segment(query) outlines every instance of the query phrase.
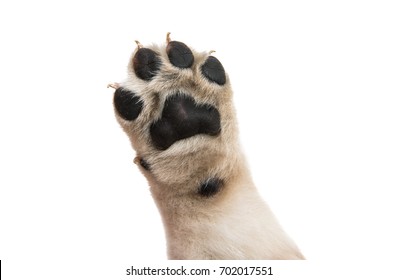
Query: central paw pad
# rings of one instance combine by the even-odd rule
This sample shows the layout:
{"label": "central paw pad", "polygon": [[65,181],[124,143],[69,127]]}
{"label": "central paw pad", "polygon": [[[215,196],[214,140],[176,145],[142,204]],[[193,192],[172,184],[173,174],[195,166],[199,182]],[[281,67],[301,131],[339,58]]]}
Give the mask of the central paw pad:
{"label": "central paw pad", "polygon": [[145,48],[138,43],[138,47],[133,56],[129,67],[131,79],[116,89],[114,96],[114,105],[116,113],[122,121],[122,125],[143,133],[147,131],[152,146],[158,150],[165,150],[177,142],[200,134],[217,137],[221,132],[221,126],[222,117],[219,110],[220,102],[217,96],[217,91],[221,91],[227,80],[226,74],[222,65],[216,57],[203,53],[195,53],[184,43],[176,41],[170,41],[169,36],[165,49],[159,47]]}
{"label": "central paw pad", "polygon": [[220,116],[218,110],[209,105],[197,105],[192,97],[179,94],[172,96],[166,100],[162,113],[162,117],[151,125],[150,134],[153,142],[156,147],[162,150],[165,150],[177,141],[199,134],[217,135],[220,131]]}

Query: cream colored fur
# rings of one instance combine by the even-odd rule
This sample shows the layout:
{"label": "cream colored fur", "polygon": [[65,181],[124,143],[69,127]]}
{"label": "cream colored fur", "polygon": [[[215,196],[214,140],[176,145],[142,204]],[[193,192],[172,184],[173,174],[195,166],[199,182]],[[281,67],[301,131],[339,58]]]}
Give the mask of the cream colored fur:
{"label": "cream colored fur", "polygon": [[[260,196],[252,180],[239,144],[237,124],[232,99],[232,92],[228,76],[224,86],[209,82],[201,75],[200,67],[208,57],[208,53],[193,51],[195,61],[191,69],[179,69],[170,64],[164,46],[153,45],[148,47],[161,54],[162,64],[159,74],[152,81],[139,80],[129,64],[127,79],[119,85],[136,93],[144,102],[143,110],[135,121],[125,121],[116,114],[118,121],[130,139],[138,159],[142,158],[150,164],[150,172],[138,165],[147,179],[155,202],[163,219],[168,246],[168,255],[170,259],[304,259],[296,245],[285,233],[266,204]],[[152,121],[160,118],[166,97],[178,91],[182,91],[190,95],[199,103],[209,103],[219,110],[221,117],[221,132],[220,136],[197,135],[177,142],[164,151],[158,150],[152,146],[149,134],[149,127]],[[211,197],[198,196],[198,188],[203,181],[212,176],[224,178],[224,184],[219,193]]]}

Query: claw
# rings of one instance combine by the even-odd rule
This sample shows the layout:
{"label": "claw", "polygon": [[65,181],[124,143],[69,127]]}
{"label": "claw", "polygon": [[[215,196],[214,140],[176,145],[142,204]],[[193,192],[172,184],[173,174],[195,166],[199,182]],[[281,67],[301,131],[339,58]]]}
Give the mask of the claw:
{"label": "claw", "polygon": [[137,155],[134,159],[134,163],[139,166],[148,171],[150,171],[150,165],[144,160],[140,157],[138,156]]}
{"label": "claw", "polygon": [[166,39],[167,44],[170,43],[171,39],[170,36],[171,32],[167,32]]}
{"label": "claw", "polygon": [[144,46],[137,40],[135,40],[135,42],[137,45],[138,49],[142,48]]}
{"label": "claw", "polygon": [[117,89],[121,86],[117,83],[111,83],[107,85],[107,88],[110,88]]}

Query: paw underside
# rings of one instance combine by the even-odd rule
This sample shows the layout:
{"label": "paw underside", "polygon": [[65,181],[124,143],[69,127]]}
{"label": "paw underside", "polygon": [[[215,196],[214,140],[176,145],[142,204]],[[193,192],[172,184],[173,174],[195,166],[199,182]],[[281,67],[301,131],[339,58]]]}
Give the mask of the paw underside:
{"label": "paw underside", "polygon": [[[219,134],[221,130],[219,110],[210,104],[198,104],[193,97],[184,94],[184,92],[179,91],[166,99],[160,119],[152,122],[150,126],[150,134],[154,147],[160,150],[165,150],[177,141],[191,137],[200,134],[205,134],[215,136]],[[112,86],[117,88],[114,95],[114,105],[119,116],[125,120],[130,121],[137,119],[145,105],[136,92],[120,87],[117,84]],[[149,82],[160,72],[162,62],[159,54],[149,48],[140,47],[133,57],[133,69],[136,76],[142,80]],[[192,52],[186,44],[176,41],[169,41],[166,50],[170,63],[174,66],[181,69],[189,69],[194,64],[194,57]],[[225,84],[226,80],[225,70],[219,60],[213,56],[209,56],[201,66],[201,74],[210,82],[221,86]]]}
{"label": "paw underside", "polygon": [[[216,105],[198,101],[191,93],[187,93],[185,88],[176,88],[174,93],[167,96],[163,103],[159,117],[149,121],[148,126],[149,138],[152,146],[160,152],[166,150],[179,141],[201,134],[216,137],[221,134],[221,117],[220,112]],[[152,82],[162,75],[163,64],[169,64],[178,71],[192,71],[202,81],[216,87],[223,87],[227,80],[225,71],[221,63],[216,57],[209,55],[198,65],[195,60],[195,56],[191,50],[186,44],[176,41],[171,41],[168,34],[165,52],[168,60],[162,59],[162,55],[159,51],[144,47],[137,42],[138,48],[132,58],[129,71],[143,83],[150,87]],[[134,122],[139,118],[147,105],[145,100],[140,93],[118,84],[109,85],[116,89],[114,96],[114,105],[117,115],[126,122]],[[209,178],[202,185],[199,192],[204,196],[210,196],[219,189],[222,184],[222,180],[218,178]],[[151,166],[141,158],[138,163],[145,169],[149,170]]]}

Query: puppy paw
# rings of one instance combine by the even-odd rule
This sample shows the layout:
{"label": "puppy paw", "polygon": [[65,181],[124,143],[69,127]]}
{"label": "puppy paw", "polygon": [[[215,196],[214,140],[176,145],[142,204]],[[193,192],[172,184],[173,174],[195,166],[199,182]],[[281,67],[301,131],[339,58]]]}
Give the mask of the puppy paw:
{"label": "puppy paw", "polygon": [[213,193],[222,185],[220,177],[229,164],[225,162],[236,144],[236,133],[235,116],[232,103],[232,92],[228,77],[221,62],[209,52],[198,52],[181,42],[171,40],[168,33],[165,45],[154,45],[145,47],[138,42],[128,66],[128,78],[120,84],[110,84],[116,90],[114,94],[114,106],[117,118],[122,127],[129,137],[137,154],[135,162],[162,182],[169,184],[173,183],[194,182],[203,188],[198,190],[206,196]]}

